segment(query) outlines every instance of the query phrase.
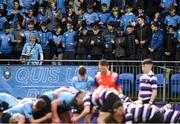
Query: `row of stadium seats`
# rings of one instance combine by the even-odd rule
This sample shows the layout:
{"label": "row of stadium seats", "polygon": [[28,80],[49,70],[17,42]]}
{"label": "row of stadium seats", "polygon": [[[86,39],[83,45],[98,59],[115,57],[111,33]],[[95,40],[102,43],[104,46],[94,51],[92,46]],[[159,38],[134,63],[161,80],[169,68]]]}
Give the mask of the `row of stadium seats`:
{"label": "row of stadium seats", "polygon": [[[139,79],[142,74],[139,74],[135,75],[131,73],[123,73],[119,75],[119,79],[120,81],[123,85],[123,90],[124,92],[128,92],[132,90],[130,89],[134,89],[131,87],[135,86],[136,90],[137,93],[139,89]],[[158,81],[157,83],[158,87],[163,87],[164,82],[167,84],[165,85],[169,85],[171,89],[172,94],[173,93],[178,93],[179,95],[180,91],[180,74],[173,74],[169,79],[165,79],[163,74],[156,74],[157,79]]]}

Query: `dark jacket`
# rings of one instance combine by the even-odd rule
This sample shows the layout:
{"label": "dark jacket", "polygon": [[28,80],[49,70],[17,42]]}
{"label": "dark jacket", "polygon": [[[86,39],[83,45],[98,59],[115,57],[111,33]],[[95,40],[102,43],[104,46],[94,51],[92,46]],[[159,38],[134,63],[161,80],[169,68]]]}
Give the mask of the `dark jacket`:
{"label": "dark jacket", "polygon": [[125,43],[125,37],[123,36],[118,36],[114,39],[115,43],[114,45],[115,51],[115,57],[125,57],[126,56]]}
{"label": "dark jacket", "polygon": [[174,33],[166,33],[165,38],[165,52],[169,52],[173,53],[175,51],[176,45],[176,38],[174,37]]}
{"label": "dark jacket", "polygon": [[104,50],[106,52],[112,52],[113,50],[112,40],[116,37],[116,35],[115,31],[112,31],[112,32],[108,30],[106,30],[102,33],[102,37],[103,36],[105,41],[105,45],[108,45],[107,49],[106,46]]}
{"label": "dark jacket", "polygon": [[136,49],[135,38],[135,34],[133,33],[129,34],[127,34],[125,38],[126,43],[125,41],[126,52],[127,56],[134,55],[136,55]]}
{"label": "dark jacket", "polygon": [[92,35],[91,40],[92,41],[94,41],[94,45],[91,45],[91,55],[103,55],[104,47],[104,39],[101,32],[100,31],[98,35]]}
{"label": "dark jacket", "polygon": [[[90,36],[88,32],[87,35],[83,35],[82,32],[77,32],[76,37],[76,54],[85,55],[87,55],[89,50],[90,44]],[[83,40],[82,44],[80,41],[79,43],[79,40]]]}
{"label": "dark jacket", "polygon": [[142,48],[147,48],[149,45],[151,37],[151,31],[149,25],[145,24],[145,25],[141,27],[142,26],[138,25],[135,27],[135,31],[136,39],[138,39],[138,41],[144,41],[145,39],[145,44],[142,45],[138,44],[137,47]]}

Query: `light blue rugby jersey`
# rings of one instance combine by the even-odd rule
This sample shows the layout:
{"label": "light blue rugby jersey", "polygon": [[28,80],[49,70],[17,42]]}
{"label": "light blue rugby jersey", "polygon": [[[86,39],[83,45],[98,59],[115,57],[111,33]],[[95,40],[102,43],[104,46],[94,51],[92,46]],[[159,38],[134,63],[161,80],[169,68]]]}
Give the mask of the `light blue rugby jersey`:
{"label": "light blue rugby jersey", "polygon": [[5,93],[0,93],[0,105],[3,101],[9,104],[9,108],[10,108],[18,104],[20,100],[19,100],[13,96],[9,94]]}
{"label": "light blue rugby jersey", "polygon": [[62,107],[65,106],[71,106],[73,104],[73,100],[74,100],[76,94],[75,94],[68,92],[61,92],[58,97],[59,99],[60,104]]}
{"label": "light blue rugby jersey", "polygon": [[9,109],[3,112],[5,113],[16,114],[17,113],[21,114],[25,116],[25,118],[29,119],[33,118],[32,110],[33,106],[33,104],[32,102],[25,104],[20,104]]}

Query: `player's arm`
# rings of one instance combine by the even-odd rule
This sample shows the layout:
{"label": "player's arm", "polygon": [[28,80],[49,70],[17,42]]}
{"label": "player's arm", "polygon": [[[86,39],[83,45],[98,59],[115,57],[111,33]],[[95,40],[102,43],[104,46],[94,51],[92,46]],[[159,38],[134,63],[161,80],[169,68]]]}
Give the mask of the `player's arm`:
{"label": "player's arm", "polygon": [[151,85],[152,90],[152,94],[149,102],[150,104],[154,104],[153,103],[157,94],[157,78],[155,78],[153,82],[152,80],[152,87]]}
{"label": "player's arm", "polygon": [[55,90],[54,90],[53,94],[57,96],[62,92],[70,92],[72,91],[68,88],[64,87],[61,87],[59,88]]}
{"label": "player's arm", "polygon": [[15,114],[10,118],[9,123],[11,123],[24,124],[25,123],[25,119],[24,115],[17,113],[19,114]]}
{"label": "player's arm", "polygon": [[117,89],[121,95],[123,93],[122,88],[123,87],[117,87]]}
{"label": "player's arm", "polygon": [[153,89],[152,92],[152,93],[149,103],[152,104],[153,104],[154,101],[157,94],[157,89]]}
{"label": "player's arm", "polygon": [[80,119],[84,117],[90,113],[90,106],[88,105],[86,106],[85,106],[83,111],[82,111],[80,115],[77,116],[72,118],[71,120],[72,122],[76,122],[80,120]]}
{"label": "player's arm", "polygon": [[49,119],[51,119],[52,115],[52,113],[49,113],[44,116],[38,119],[36,119],[30,118],[29,121],[31,124],[34,124],[41,123]]}
{"label": "player's arm", "polygon": [[57,111],[59,104],[60,106],[60,101],[61,100],[57,99],[51,102],[51,104],[52,118],[52,122],[55,123],[60,123],[60,121]]}

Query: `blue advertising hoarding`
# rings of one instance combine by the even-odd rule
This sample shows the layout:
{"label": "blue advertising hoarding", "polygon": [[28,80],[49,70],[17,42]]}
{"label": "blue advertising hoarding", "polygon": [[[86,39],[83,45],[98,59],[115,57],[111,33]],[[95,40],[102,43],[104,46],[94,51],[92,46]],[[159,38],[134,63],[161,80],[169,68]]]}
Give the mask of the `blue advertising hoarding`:
{"label": "blue advertising hoarding", "polygon": [[[71,86],[71,79],[75,76],[77,75],[77,71],[79,66],[0,66],[0,92],[4,92],[12,94],[13,96],[20,97],[35,97],[39,94],[41,94],[44,92],[55,89],[61,86]],[[87,69],[87,74],[92,77],[94,77],[97,71],[97,67],[95,66],[88,66]]]}

